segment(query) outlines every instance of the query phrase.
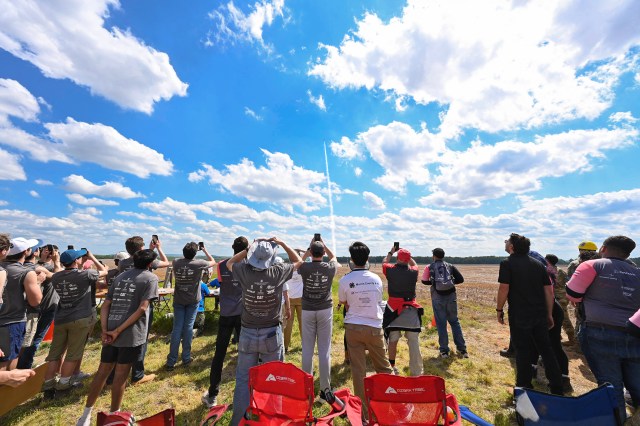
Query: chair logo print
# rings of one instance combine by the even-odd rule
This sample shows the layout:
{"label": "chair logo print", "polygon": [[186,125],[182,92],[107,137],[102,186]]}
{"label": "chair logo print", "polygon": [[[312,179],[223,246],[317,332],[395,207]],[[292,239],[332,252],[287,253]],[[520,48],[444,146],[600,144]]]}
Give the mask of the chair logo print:
{"label": "chair logo print", "polygon": [[397,394],[397,391],[393,388],[389,386],[386,390],[385,393],[388,394]]}
{"label": "chair logo print", "polygon": [[265,381],[270,382],[286,382],[290,384],[297,384],[296,380],[290,377],[283,376],[271,374],[270,374],[266,377]]}
{"label": "chair logo print", "polygon": [[412,393],[421,393],[426,391],[424,387],[410,388],[402,388],[396,389],[390,386],[386,389],[385,394]]}

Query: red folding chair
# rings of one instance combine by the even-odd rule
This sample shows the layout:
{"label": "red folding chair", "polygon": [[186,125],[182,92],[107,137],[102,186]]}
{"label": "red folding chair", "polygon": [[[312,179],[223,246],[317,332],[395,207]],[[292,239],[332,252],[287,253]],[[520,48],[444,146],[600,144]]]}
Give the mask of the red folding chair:
{"label": "red folding chair", "polygon": [[454,395],[446,394],[444,379],[437,376],[428,376],[406,377],[387,374],[375,374],[364,379],[366,402],[369,413],[369,425],[419,425],[424,426],[435,425],[461,425],[460,414],[458,404]]}
{"label": "red folding chair", "polygon": [[337,390],[334,394],[346,404],[340,411],[333,410],[328,414],[320,418],[314,418],[312,410],[315,397],[313,381],[313,376],[305,372],[291,363],[285,363],[278,361],[274,361],[250,368],[249,373],[250,405],[247,411],[250,419],[241,421],[239,425],[254,425],[269,426],[314,424],[319,425],[332,425],[333,419],[338,416],[345,415],[353,422],[360,421],[361,411],[361,402],[359,398],[350,394],[348,389]]}
{"label": "red folding chair", "polygon": [[134,425],[143,426],[175,426],[175,410],[170,408],[143,419],[136,421],[130,412],[115,412],[110,414],[103,412],[99,412],[97,416],[97,426],[130,426]]}

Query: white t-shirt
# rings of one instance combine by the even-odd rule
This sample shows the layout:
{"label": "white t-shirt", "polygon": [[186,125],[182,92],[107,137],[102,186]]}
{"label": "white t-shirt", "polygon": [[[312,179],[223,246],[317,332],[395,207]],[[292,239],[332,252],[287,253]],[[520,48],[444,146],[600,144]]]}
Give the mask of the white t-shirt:
{"label": "white t-shirt", "polygon": [[381,329],[382,325],[383,315],[386,303],[383,299],[383,288],[381,279],[374,273],[363,269],[359,269],[350,272],[341,278],[339,282],[339,301],[348,303],[348,309],[343,323],[352,324],[365,325]]}
{"label": "white t-shirt", "polygon": [[297,298],[301,298],[303,293],[303,281],[300,275],[297,270],[294,271],[291,279],[287,283],[289,287],[289,297],[292,299]]}

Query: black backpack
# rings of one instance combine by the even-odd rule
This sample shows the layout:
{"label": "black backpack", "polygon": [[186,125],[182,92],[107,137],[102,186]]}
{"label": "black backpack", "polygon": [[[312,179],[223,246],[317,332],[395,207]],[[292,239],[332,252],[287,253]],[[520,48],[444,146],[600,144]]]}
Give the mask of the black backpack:
{"label": "black backpack", "polygon": [[446,292],[455,289],[453,277],[449,264],[443,261],[433,262],[429,267],[430,273],[430,279],[431,283],[437,291],[442,291]]}

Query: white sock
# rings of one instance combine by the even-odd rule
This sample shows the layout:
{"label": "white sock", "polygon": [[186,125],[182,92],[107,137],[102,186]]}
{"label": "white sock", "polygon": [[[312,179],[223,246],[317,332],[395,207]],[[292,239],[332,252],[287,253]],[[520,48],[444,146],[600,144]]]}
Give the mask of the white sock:
{"label": "white sock", "polygon": [[77,423],[76,426],[90,426],[91,422],[92,415],[92,411],[93,407],[85,407],[84,411]]}

